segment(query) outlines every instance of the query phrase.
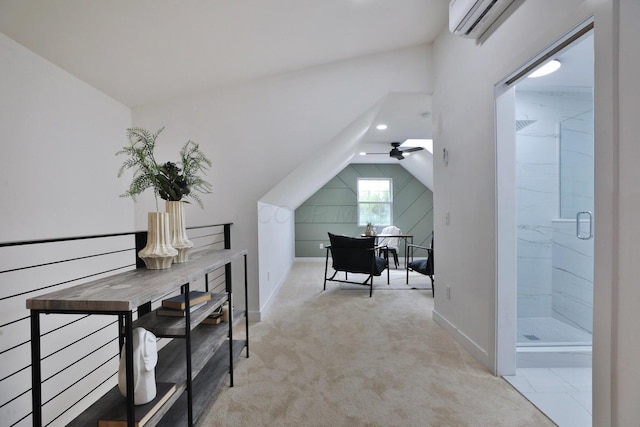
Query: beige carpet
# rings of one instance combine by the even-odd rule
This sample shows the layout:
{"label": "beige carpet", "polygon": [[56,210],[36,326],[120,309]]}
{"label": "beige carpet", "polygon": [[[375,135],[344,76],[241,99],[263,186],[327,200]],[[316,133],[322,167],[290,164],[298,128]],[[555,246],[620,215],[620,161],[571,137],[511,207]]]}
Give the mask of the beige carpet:
{"label": "beige carpet", "polygon": [[[536,426],[554,426],[549,420],[505,381],[490,374],[432,320],[433,299],[430,290],[374,290],[373,298],[368,298],[368,289],[345,290],[335,283],[328,283],[327,291],[321,292],[324,263],[306,262],[295,264],[289,277],[276,297],[265,320],[250,327],[251,358],[241,357],[235,371],[235,388],[224,387],[211,409],[201,417],[201,426]],[[422,284],[430,280],[422,275]]]}

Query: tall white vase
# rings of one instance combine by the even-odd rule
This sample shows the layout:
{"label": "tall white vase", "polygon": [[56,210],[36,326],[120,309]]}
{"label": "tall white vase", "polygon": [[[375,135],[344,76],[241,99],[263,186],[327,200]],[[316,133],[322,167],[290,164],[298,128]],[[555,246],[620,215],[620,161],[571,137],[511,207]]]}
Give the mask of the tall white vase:
{"label": "tall white vase", "polygon": [[187,261],[189,252],[193,245],[193,244],[188,238],[186,232],[186,224],[184,212],[184,202],[180,201],[166,201],[166,210],[169,215],[169,229],[171,245],[178,251],[178,255],[174,259],[173,263],[182,263]]}
{"label": "tall white vase", "polygon": [[148,212],[148,221],[147,244],[137,255],[145,262],[147,269],[166,269],[171,267],[174,257],[178,256],[178,251],[170,244],[169,225],[169,214],[165,212]]}

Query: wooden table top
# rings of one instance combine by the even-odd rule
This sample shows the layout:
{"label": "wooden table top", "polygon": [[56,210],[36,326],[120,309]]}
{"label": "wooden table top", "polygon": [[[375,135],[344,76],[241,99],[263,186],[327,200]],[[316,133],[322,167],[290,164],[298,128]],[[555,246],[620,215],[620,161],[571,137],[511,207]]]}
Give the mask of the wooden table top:
{"label": "wooden table top", "polygon": [[231,262],[247,254],[247,250],[215,249],[209,249],[205,248],[191,252],[187,263],[173,264],[171,268],[162,270],[150,270],[142,268],[121,273],[57,291],[37,296],[26,300],[27,309],[45,311],[73,311],[99,313],[104,312],[122,312],[135,310],[138,306],[157,299],[173,291],[186,283],[190,283],[201,278],[206,274]]}

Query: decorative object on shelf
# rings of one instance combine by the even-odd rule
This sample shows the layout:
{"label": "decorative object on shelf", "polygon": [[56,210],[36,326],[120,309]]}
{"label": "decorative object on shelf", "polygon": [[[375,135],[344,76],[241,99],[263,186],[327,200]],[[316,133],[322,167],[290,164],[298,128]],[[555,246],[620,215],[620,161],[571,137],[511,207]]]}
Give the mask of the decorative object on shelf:
{"label": "decorative object on shelf", "polygon": [[223,314],[222,312],[214,312],[202,321],[201,323],[206,324],[216,325],[222,322],[222,318]]}
{"label": "decorative object on shelf", "polygon": [[[163,299],[161,303],[162,307],[174,309],[184,310],[186,307],[185,298],[185,294],[180,294],[170,298]],[[210,300],[211,298],[211,293],[202,291],[189,291],[189,297],[190,307]]]}
{"label": "decorative object on shelf", "polygon": [[189,252],[193,246],[193,242],[189,241],[186,231],[184,208],[184,203],[181,201],[174,201],[166,200],[166,211],[169,217],[169,240],[172,246],[177,250],[177,254],[173,259],[173,263],[182,263],[187,261]]}
{"label": "decorative object on shelf", "polygon": [[[116,155],[124,154],[130,156],[122,165],[118,173],[119,178],[129,169],[134,169],[134,175],[128,190],[120,196],[134,199],[148,188],[153,188],[156,200],[156,211],[158,211],[158,196],[167,202],[166,210],[170,219],[166,222],[166,226],[169,230],[169,243],[177,250],[172,259],[173,262],[181,263],[188,260],[188,252],[193,246],[186,236],[184,213],[183,197],[192,197],[202,209],[204,207],[198,193],[211,193],[211,184],[202,178],[198,173],[204,173],[213,164],[204,154],[196,143],[190,140],[183,146],[180,152],[180,165],[170,162],[159,164],[155,161],[154,152],[157,138],[164,129],[164,127],[153,133],[141,128],[127,128],[127,134],[130,144],[124,147]],[[169,268],[171,264],[153,262],[149,265],[145,258],[139,255],[150,269]],[[151,246],[149,250],[144,252],[147,258],[155,260],[159,255],[149,256],[149,251],[156,246]],[[160,240],[160,238],[148,236],[148,240]],[[153,228],[149,225],[149,231]]]}
{"label": "decorative object on shelf", "polygon": [[222,306],[222,321],[226,323],[228,323],[230,319],[229,312],[229,303],[227,300]]}
{"label": "decorative object on shelf", "polygon": [[[158,360],[158,356],[155,335],[143,328],[135,328],[133,331],[133,359],[134,401],[135,405],[142,405],[151,402],[156,396],[155,367]],[[125,397],[127,393],[126,374],[125,348],[128,343],[125,343],[122,347],[118,373],[118,383],[121,394]]]}
{"label": "decorative object on shelf", "polygon": [[[186,316],[186,309],[177,309],[171,308],[161,307],[156,310],[156,314],[159,316],[184,317]],[[190,306],[189,312],[192,313],[197,310],[205,306],[207,303],[207,301]]]}
{"label": "decorative object on shelf", "polygon": [[[143,427],[169,399],[176,391],[176,385],[172,383],[159,382],[157,385],[157,393],[155,398],[148,403],[141,405],[135,406],[135,423],[136,427]],[[98,421],[98,427],[128,427],[126,405],[117,405],[113,410],[103,415]]]}
{"label": "decorative object on shelf", "polygon": [[168,213],[164,212],[148,212],[148,221],[147,242],[145,247],[139,251],[138,255],[145,263],[147,269],[167,269],[171,266],[175,258],[179,255],[179,251],[171,245],[169,229],[169,224],[170,218]]}
{"label": "decorative object on shelf", "polygon": [[174,163],[168,162],[160,166],[160,182],[162,186],[159,191],[160,197],[166,201],[166,210],[170,215],[170,227],[171,243],[179,252],[174,262],[178,263],[187,262],[189,250],[193,247],[193,243],[187,238],[184,217],[184,206],[181,200],[185,197],[191,197],[203,208],[202,201],[197,193],[210,193],[211,185],[197,174],[201,172],[205,173],[212,163],[200,150],[198,145],[192,141],[188,141],[182,148],[180,152],[180,167]]}

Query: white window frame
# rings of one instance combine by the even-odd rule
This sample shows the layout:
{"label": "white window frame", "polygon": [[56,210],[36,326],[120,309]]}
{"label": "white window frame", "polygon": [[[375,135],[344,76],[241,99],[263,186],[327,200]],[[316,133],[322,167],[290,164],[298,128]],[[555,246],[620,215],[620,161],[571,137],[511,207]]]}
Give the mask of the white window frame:
{"label": "white window frame", "polygon": [[[356,191],[357,195],[357,220],[358,226],[366,226],[367,222],[362,220],[360,212],[361,212],[360,206],[363,204],[383,204],[389,206],[389,213],[388,224],[379,224],[373,223],[372,226],[378,226],[382,227],[389,226],[393,224],[393,183],[392,178],[369,178],[359,177],[357,180],[357,187]],[[360,184],[363,181],[387,181],[389,188],[389,200],[384,202],[379,202],[361,201]]]}

